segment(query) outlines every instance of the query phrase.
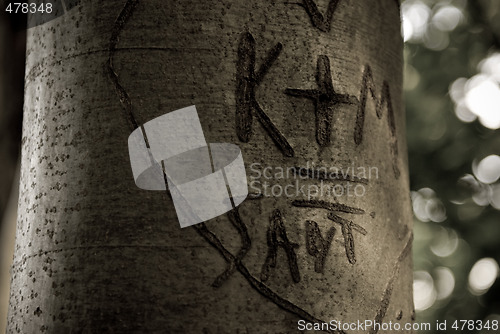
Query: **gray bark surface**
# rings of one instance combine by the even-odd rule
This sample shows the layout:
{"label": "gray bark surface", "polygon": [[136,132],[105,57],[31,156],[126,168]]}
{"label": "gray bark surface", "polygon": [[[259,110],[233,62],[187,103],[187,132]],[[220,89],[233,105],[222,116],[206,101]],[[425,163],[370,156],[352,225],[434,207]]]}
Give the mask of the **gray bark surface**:
{"label": "gray bark surface", "polygon": [[[412,231],[402,97],[402,44],[397,1],[310,1],[296,2],[257,1],[86,1],[64,15],[28,31],[27,63],[20,194],[16,246],[12,277],[8,333],[296,333],[298,320],[355,322],[361,320],[407,323],[413,319],[411,241]],[[249,176],[251,163],[277,167],[365,166],[378,168],[379,178],[351,178],[352,183],[366,186],[364,197],[319,197],[313,202],[302,196],[249,198],[236,210],[194,227],[180,229],[168,193],[140,190],[133,184],[126,138],[139,125],[165,113],[196,104],[207,143],[231,142],[240,145]],[[320,184],[319,178],[300,181],[309,185]],[[294,179],[271,180],[284,186]],[[326,182],[345,185],[346,179]]]}

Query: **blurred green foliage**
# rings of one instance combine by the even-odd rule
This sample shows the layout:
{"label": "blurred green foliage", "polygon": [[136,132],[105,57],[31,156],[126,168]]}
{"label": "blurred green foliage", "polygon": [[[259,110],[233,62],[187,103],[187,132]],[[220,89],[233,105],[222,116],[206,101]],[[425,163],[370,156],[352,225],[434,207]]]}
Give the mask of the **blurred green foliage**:
{"label": "blurred green foliage", "polygon": [[[448,333],[458,333],[450,327],[455,319],[500,320],[500,281],[497,277],[500,254],[500,185],[498,179],[500,175],[500,120],[500,0],[405,0],[402,5],[405,46],[405,92],[411,188],[415,218],[414,264],[415,272],[414,294],[417,313],[417,322],[447,321]],[[500,330],[481,331],[477,330],[470,333],[500,333]]]}

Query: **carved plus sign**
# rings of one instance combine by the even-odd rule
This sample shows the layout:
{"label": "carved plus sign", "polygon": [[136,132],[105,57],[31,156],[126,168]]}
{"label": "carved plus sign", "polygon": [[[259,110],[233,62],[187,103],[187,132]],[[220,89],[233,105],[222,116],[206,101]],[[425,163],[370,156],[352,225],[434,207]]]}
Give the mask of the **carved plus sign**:
{"label": "carved plus sign", "polygon": [[333,112],[338,104],[350,104],[357,103],[357,98],[354,96],[346,94],[340,94],[335,91],[332,81],[329,58],[323,55],[319,55],[317,63],[316,81],[319,89],[286,89],[285,93],[292,96],[304,97],[313,100],[315,108],[316,122],[316,137],[317,141],[320,146],[327,146],[330,142]]}

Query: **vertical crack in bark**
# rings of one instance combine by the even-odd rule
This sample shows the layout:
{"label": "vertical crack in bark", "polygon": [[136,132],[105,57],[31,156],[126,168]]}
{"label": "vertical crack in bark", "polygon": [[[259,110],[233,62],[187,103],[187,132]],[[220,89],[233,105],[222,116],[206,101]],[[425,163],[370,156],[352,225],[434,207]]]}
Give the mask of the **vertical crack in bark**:
{"label": "vertical crack in bark", "polygon": [[115,87],[115,88],[125,112],[125,116],[131,130],[134,130],[139,127],[139,124],[136,117],[133,112],[130,98],[127,92],[120,83],[119,78],[114,68],[113,60],[114,56],[121,32],[129,19],[140,0],[128,0],[114,23],[112,34],[109,41],[109,52],[108,59],[106,63],[106,70]]}
{"label": "vertical crack in bark", "polygon": [[[408,239],[403,249],[397,259],[392,273],[382,297],[379,308],[375,317],[374,322],[381,323],[385,316],[390,303],[395,282],[399,274],[401,263],[408,255],[411,251],[412,247],[413,235],[410,231]],[[375,334],[378,332],[378,328],[373,327],[368,334]]]}

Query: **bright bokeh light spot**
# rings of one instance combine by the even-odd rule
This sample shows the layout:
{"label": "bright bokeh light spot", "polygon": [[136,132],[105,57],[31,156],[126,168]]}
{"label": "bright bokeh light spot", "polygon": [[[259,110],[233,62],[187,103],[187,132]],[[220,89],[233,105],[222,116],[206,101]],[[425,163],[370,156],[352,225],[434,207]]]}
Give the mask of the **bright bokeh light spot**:
{"label": "bright bokeh light spot", "polygon": [[481,72],[483,73],[492,79],[497,82],[500,82],[500,53],[494,53],[481,61],[478,66]]}
{"label": "bright bokeh light spot", "polygon": [[445,49],[449,44],[449,38],[448,33],[443,31],[439,30],[432,26],[430,26],[425,33],[423,38],[424,46],[431,50],[440,51]]}
{"label": "bright bokeh light spot", "polygon": [[498,210],[500,210],[500,185],[496,184],[498,185],[494,185],[490,188],[492,189],[490,196],[490,202],[491,206]]}
{"label": "bright bokeh light spot", "polygon": [[472,268],[469,274],[469,286],[473,294],[478,295],[484,294],[493,284],[498,276],[499,271],[499,267],[497,262],[492,258],[483,258],[476,262]]}
{"label": "bright bokeh light spot", "polygon": [[449,91],[450,96],[455,104],[455,114],[460,120],[464,122],[469,123],[477,119],[477,115],[476,115],[469,110],[465,102],[465,88],[468,80],[462,77],[455,80],[450,86]]}
{"label": "bright bokeh light spot", "polygon": [[477,192],[472,195],[472,198],[475,203],[480,206],[486,206],[489,204],[489,200],[491,191],[491,189],[489,185],[487,185],[479,183],[479,187],[477,191]]}
{"label": "bright bokeh light spot", "polygon": [[497,155],[489,155],[480,161],[476,168],[473,167],[476,178],[480,181],[484,183],[489,184],[496,182],[500,177],[500,157]]}
{"label": "bright bokeh light spot", "polygon": [[432,306],[436,300],[437,296],[436,291],[434,287],[434,281],[431,275],[426,271],[415,271],[414,274],[413,289],[414,305],[416,311],[422,311]]}
{"label": "bright bokeh light spot", "polygon": [[446,218],[446,210],[443,204],[440,200],[436,198],[433,198],[428,200],[425,206],[426,215],[428,216],[430,220],[434,221],[439,223],[444,221]]}
{"label": "bright bokeh light spot", "polygon": [[[458,180],[457,184],[461,190],[467,193],[467,197],[471,196],[474,203],[480,206],[487,206],[489,203],[491,198],[492,190],[491,186],[478,181],[475,177],[469,174],[466,174]],[[475,175],[477,175],[478,166],[476,162],[473,162],[472,168]]]}
{"label": "bright bokeh light spot", "polygon": [[462,100],[461,102],[456,105],[455,109],[455,113],[458,118],[462,121],[466,123],[469,123],[474,121],[477,119],[477,115],[471,112],[467,107],[465,103],[466,102]]}
{"label": "bright bokeh light spot", "polygon": [[463,100],[463,98],[465,94],[465,88],[467,81],[467,79],[463,77],[456,79],[451,85],[449,89],[449,92],[450,96],[455,103],[458,103]]}
{"label": "bright bokeh light spot", "polygon": [[408,41],[412,37],[413,33],[413,27],[412,23],[408,19],[403,16],[402,19],[402,23],[401,30],[404,42]]}
{"label": "bright bokeh light spot", "polygon": [[459,24],[463,20],[463,15],[462,11],[458,8],[451,5],[440,7],[433,16],[431,21],[435,27],[442,31],[448,32],[454,30]]}
{"label": "bright bokeh light spot", "polygon": [[443,227],[435,234],[433,239],[430,245],[430,249],[436,256],[443,257],[447,257],[453,254],[457,249],[459,241],[456,231],[452,229],[448,229]]}
{"label": "bright bokeh light spot", "polygon": [[442,202],[437,198],[435,193],[432,189],[428,188],[423,188],[418,191],[411,193],[412,198],[413,210],[415,215],[420,221],[425,222],[431,221],[436,222],[443,222],[446,218],[446,210]]}
{"label": "bright bokeh light spot", "polygon": [[481,74],[473,77],[469,80],[466,86],[467,91],[465,97],[465,102],[470,111],[479,117],[481,124],[488,128],[493,129],[500,128],[500,88],[498,83],[493,81],[486,76]]}
{"label": "bright bokeh light spot", "polygon": [[453,82],[449,89],[450,96],[455,104],[455,112],[458,118],[464,122],[471,122],[478,118],[482,125],[491,129],[496,129],[500,128],[500,53],[494,53],[481,61],[478,66],[480,73],[468,79],[463,78],[459,78]]}
{"label": "bright bokeh light spot", "polygon": [[426,4],[421,1],[407,1],[402,4],[401,12],[402,10],[403,30],[403,35],[404,41],[414,40],[415,41],[421,40],[424,35],[426,31],[428,22],[430,18],[431,10]]}
{"label": "bright bokeh light spot", "polygon": [[439,267],[435,269],[435,278],[436,276],[435,284],[437,292],[436,298],[439,300],[445,299],[451,295],[454,289],[455,285],[455,278],[452,271],[448,268],[444,267]]}

